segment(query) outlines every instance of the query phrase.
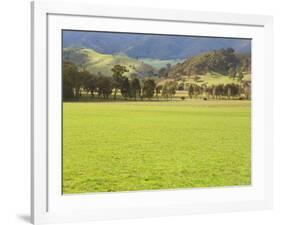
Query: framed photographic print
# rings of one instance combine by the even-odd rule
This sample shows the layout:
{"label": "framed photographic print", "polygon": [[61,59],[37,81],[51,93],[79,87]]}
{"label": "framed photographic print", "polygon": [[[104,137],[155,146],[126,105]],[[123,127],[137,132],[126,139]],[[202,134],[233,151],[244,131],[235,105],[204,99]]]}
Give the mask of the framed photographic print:
{"label": "framed photographic print", "polygon": [[37,1],[32,3],[32,130],[32,220],[34,224],[75,221],[177,215],[196,213],[263,209],[272,208],[273,119],[272,28],[272,18],[268,16],[197,12],[174,10],[111,7],[96,5]]}

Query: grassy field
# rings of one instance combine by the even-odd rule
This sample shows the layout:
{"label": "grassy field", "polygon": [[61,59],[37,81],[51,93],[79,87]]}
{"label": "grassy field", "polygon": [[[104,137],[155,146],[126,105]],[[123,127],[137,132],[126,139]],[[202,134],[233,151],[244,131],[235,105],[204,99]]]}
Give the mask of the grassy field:
{"label": "grassy field", "polygon": [[78,103],[63,103],[63,190],[64,194],[77,193],[124,191],[162,189],[245,185],[249,185],[251,181],[251,113],[249,101],[217,101],[187,100],[186,101],[164,102],[136,102]]}

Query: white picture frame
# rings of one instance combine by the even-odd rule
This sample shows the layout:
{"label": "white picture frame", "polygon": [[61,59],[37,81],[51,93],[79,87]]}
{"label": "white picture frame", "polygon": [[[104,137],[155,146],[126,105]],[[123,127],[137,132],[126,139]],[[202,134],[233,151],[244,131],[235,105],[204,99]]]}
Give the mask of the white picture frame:
{"label": "white picture frame", "polygon": [[[226,13],[192,12],[180,10],[149,9],[145,8],[115,7],[77,3],[35,1],[37,2],[32,2],[32,103],[32,147],[31,151],[32,171],[32,180],[31,217],[34,224],[95,220],[176,215],[183,215],[193,213],[220,212],[232,211],[266,209],[272,208],[273,202],[273,90],[273,75],[272,16],[230,14]],[[116,193],[75,195],[67,196],[61,194],[61,155],[60,151],[61,125],[61,81],[57,75],[61,70],[61,61],[59,52],[61,48],[59,41],[62,29],[88,29],[118,31],[147,32],[170,33],[187,34],[180,31],[182,26],[188,26],[189,34],[219,36],[249,37],[253,39],[253,88],[252,139],[253,181],[251,186],[243,187],[206,188]]]}

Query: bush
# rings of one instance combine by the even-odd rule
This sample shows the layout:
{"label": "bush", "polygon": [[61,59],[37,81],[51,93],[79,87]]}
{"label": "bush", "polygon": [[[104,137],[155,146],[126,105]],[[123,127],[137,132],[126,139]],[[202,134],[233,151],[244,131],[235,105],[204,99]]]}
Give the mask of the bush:
{"label": "bush", "polygon": [[185,100],[185,97],[183,96],[179,97],[182,99],[180,100]]}

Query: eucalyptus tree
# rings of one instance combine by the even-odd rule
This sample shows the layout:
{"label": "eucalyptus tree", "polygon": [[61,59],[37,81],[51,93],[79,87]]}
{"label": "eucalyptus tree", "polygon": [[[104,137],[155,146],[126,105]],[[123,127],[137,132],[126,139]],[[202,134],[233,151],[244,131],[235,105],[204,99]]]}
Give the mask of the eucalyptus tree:
{"label": "eucalyptus tree", "polygon": [[122,86],[124,77],[123,74],[127,72],[129,72],[129,70],[125,67],[127,66],[120,65],[116,65],[110,70],[113,72],[112,76],[114,80],[114,85],[113,83],[114,87],[113,86],[114,90],[114,99],[116,99],[116,97],[118,90],[120,90]]}
{"label": "eucalyptus tree", "polygon": [[139,97],[141,93],[141,87],[140,80],[137,78],[135,78],[131,80],[130,87],[131,90],[130,91],[131,96],[135,98],[136,101],[137,97]]}
{"label": "eucalyptus tree", "polygon": [[120,89],[122,95],[125,99],[126,101],[127,97],[129,97],[130,93],[130,86],[129,79],[126,77],[125,76],[122,80],[121,86]]}
{"label": "eucalyptus tree", "polygon": [[148,98],[152,98],[154,96],[156,85],[155,81],[152,79],[146,79],[145,81],[144,79],[143,91],[142,89],[143,97]]}

